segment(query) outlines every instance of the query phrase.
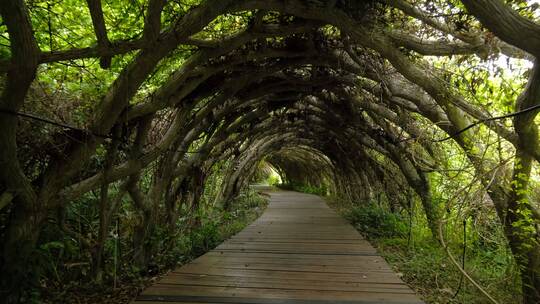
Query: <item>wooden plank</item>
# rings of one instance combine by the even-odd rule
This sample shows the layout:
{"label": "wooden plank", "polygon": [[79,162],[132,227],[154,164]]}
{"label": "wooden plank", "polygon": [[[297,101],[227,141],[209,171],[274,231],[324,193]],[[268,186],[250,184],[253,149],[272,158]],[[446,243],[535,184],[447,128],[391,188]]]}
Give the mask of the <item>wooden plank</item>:
{"label": "wooden plank", "polygon": [[286,191],[271,193],[269,207],[260,218],[215,249],[170,273],[142,293],[134,303],[144,304],[171,303],[233,303],[278,304],[284,303],[301,304],[313,303],[317,304],[332,303],[342,304],[391,303],[413,304],[422,303],[414,293],[392,270],[376,251],[357,231],[316,196]]}
{"label": "wooden plank", "polygon": [[353,301],[359,299],[387,303],[394,302],[421,303],[414,294],[396,293],[386,293],[355,291],[337,291],[303,290],[260,288],[242,288],[213,286],[209,287],[203,286],[174,286],[156,285],[147,289],[144,295],[162,297],[165,295],[170,297],[179,296],[229,298],[247,298],[270,299],[286,299],[291,300],[295,299],[310,300],[310,299],[332,301],[339,300],[343,301],[346,300]]}
{"label": "wooden plank", "polygon": [[363,256],[351,258],[335,259],[326,259],[323,261],[317,257],[308,256],[300,258],[288,255],[285,255],[281,257],[274,257],[272,258],[249,255],[230,255],[226,256],[222,255],[206,255],[192,262],[198,264],[205,263],[214,265],[215,264],[236,263],[245,264],[258,263],[262,264],[295,265],[313,265],[331,267],[331,266],[352,267],[366,267],[366,269],[391,269],[380,256]]}
{"label": "wooden plank", "polygon": [[174,304],[193,304],[197,303],[214,304],[381,304],[385,303],[400,304],[419,304],[424,303],[419,301],[396,300],[388,301],[377,301],[361,299],[351,300],[325,300],[311,299],[307,300],[301,299],[286,299],[248,298],[232,297],[186,296],[146,296],[142,295],[140,301],[133,302],[137,304],[161,304],[165,303]]}
{"label": "wooden plank", "polygon": [[264,276],[256,277],[244,276],[222,275],[210,275],[206,274],[202,275],[186,273],[176,273],[173,275],[167,276],[160,280],[158,284],[208,284],[212,283],[216,285],[222,285],[227,283],[236,284],[244,283],[248,284],[253,283],[278,284],[291,284],[297,287],[302,286],[306,289],[318,289],[322,290],[343,288],[366,287],[382,288],[401,289],[406,289],[410,291],[406,284],[398,281],[395,283],[389,283],[385,282],[381,283],[362,281],[360,279],[341,281],[329,281],[326,279],[317,279],[310,277],[292,278],[274,277]]}
{"label": "wooden plank", "polygon": [[260,288],[290,290],[307,290],[330,291],[372,292],[383,293],[397,293],[414,294],[406,285],[394,284],[361,283],[359,282],[346,282],[330,283],[326,281],[300,280],[283,280],[279,279],[271,280],[264,278],[257,279],[237,277],[201,277],[203,278],[180,276],[166,278],[156,286],[170,285],[175,286],[181,285],[186,286],[226,287],[251,288]]}
{"label": "wooden plank", "polygon": [[183,274],[185,273],[203,275],[215,275],[224,274],[232,276],[237,276],[254,277],[258,278],[263,277],[297,279],[304,279],[309,278],[317,280],[336,281],[347,282],[352,281],[376,283],[392,283],[396,284],[403,283],[394,273],[373,273],[369,272],[352,274],[315,272],[301,272],[289,271],[271,270],[249,269],[235,269],[213,268],[198,268],[194,267],[189,269],[182,268],[167,275]]}
{"label": "wooden plank", "polygon": [[393,271],[381,269],[382,270],[367,269],[359,267],[348,269],[345,267],[329,267],[314,265],[316,266],[307,266],[303,265],[297,266],[270,264],[248,264],[250,263],[242,264],[241,263],[235,264],[224,264],[201,265],[199,264],[191,264],[185,268],[186,273],[195,268],[209,269],[207,268],[220,269],[233,270],[237,269],[244,270],[276,271],[298,272],[307,273],[323,273],[328,275],[335,274],[344,274],[371,275],[381,273],[390,273],[395,276]]}
{"label": "wooden plank", "polygon": [[329,267],[334,266],[365,267],[365,269],[391,269],[382,258],[378,256],[341,256],[327,255],[323,261],[319,255],[296,255],[284,254],[246,253],[228,252],[223,254],[202,256],[192,263],[205,263],[212,265],[215,263],[241,263],[245,264],[256,263],[266,264],[289,265],[312,265],[325,266]]}
{"label": "wooden plank", "polygon": [[[211,264],[209,267],[215,268],[236,269],[266,270],[305,272],[313,272],[336,273],[344,273],[359,274],[379,272],[382,273],[395,273],[388,267],[381,267],[375,266],[367,268],[365,267],[353,267],[330,265],[298,265],[290,264],[268,263],[251,263],[247,262],[241,263],[220,262]],[[195,267],[208,266],[205,264],[191,264]]]}

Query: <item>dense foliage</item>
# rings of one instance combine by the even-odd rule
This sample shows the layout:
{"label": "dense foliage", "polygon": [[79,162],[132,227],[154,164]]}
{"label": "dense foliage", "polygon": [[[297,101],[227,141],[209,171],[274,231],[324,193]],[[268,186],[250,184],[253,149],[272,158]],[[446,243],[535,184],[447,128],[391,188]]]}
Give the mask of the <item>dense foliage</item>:
{"label": "dense foliage", "polygon": [[[410,286],[420,293],[428,303],[486,303],[485,297],[466,280],[450,259],[446,250],[434,241],[425,224],[425,216],[413,210],[421,206],[416,203],[411,213],[406,210],[390,210],[388,203],[373,201],[367,204],[347,203],[335,198],[328,198],[332,206],[336,208],[363,234],[376,246],[378,250]],[[455,256],[460,265],[492,295],[502,303],[520,303],[520,289],[519,272],[505,242],[503,232],[494,225],[497,221],[496,214],[485,214],[483,219],[471,219],[461,222],[462,216],[455,212],[448,216],[449,221],[445,225],[445,239],[451,254]]]}
{"label": "dense foliage", "polygon": [[[540,51],[540,27],[537,1],[469,0],[174,0],[100,1],[4,0],[0,1],[0,253],[0,298],[13,303],[40,298],[40,290],[60,289],[73,283],[104,288],[153,274],[211,247],[225,235],[217,232],[251,209],[247,199],[237,200],[249,182],[275,172],[272,182],[311,193],[330,194],[352,205],[353,219],[376,239],[415,239],[430,252],[441,251],[450,258],[458,254],[463,221],[468,228],[473,262],[490,255],[504,263],[486,272],[508,274],[508,282],[518,282],[521,290],[505,289],[503,294],[495,292],[485,276],[466,267],[462,274],[483,299],[493,302],[522,297],[524,303],[540,303],[540,195],[538,119],[540,108],[540,66],[535,63]],[[422,262],[441,262],[424,256]]]}

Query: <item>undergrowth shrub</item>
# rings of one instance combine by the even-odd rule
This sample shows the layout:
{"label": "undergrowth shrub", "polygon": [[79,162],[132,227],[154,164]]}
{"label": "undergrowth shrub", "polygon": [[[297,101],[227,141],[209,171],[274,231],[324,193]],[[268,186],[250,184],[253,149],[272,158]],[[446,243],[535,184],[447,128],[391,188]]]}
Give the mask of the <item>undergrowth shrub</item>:
{"label": "undergrowth shrub", "polygon": [[267,179],[267,183],[272,186],[278,186],[280,184],[280,180],[278,176],[271,176]]}
{"label": "undergrowth shrub", "polygon": [[285,190],[297,191],[299,192],[318,195],[320,196],[324,196],[328,195],[328,189],[324,186],[317,186],[301,184],[293,183],[285,183],[283,184],[277,184],[276,187]]}
{"label": "undergrowth shrub", "polygon": [[401,215],[390,212],[374,204],[366,204],[351,209],[344,215],[348,220],[361,231],[371,238],[392,237],[402,237],[407,235],[407,224]]}
{"label": "undergrowth shrub", "polygon": [[[137,292],[148,283],[151,278],[170,269],[189,262],[219,245],[223,241],[241,230],[260,215],[266,204],[266,200],[249,188],[234,200],[231,212],[209,204],[209,200],[202,201],[199,209],[192,214],[186,213],[177,220],[174,233],[162,226],[155,226],[148,240],[152,245],[153,250],[149,271],[141,272],[132,261],[133,252],[131,246],[132,225],[135,221],[127,210],[118,226],[114,221],[111,235],[105,243],[105,262],[104,285],[91,284],[90,255],[84,244],[85,240],[64,236],[58,240],[58,236],[64,235],[58,229],[58,225],[50,225],[40,249],[37,261],[40,266],[35,274],[40,278],[41,286],[36,286],[33,298],[26,303],[102,303],[106,297],[109,303],[128,303]],[[97,217],[93,213],[91,217],[72,220],[69,216],[67,221],[80,222],[80,236],[89,235],[97,228]],[[79,214],[80,210],[67,210]],[[80,204],[81,208],[86,208],[86,204]]]}
{"label": "undergrowth shrub", "polygon": [[[394,213],[384,205],[373,203],[362,204],[343,202],[337,198],[332,198],[328,201],[360,232],[366,236],[379,252],[408,285],[418,293],[426,303],[490,303],[472,284],[462,277],[462,274],[450,260],[445,249],[434,240],[426,224],[426,219],[422,212],[414,212],[411,219],[408,212]],[[444,238],[454,257],[462,264],[463,245],[465,248],[465,269],[469,275],[501,303],[521,303],[519,272],[505,241],[503,232],[494,222],[497,216],[488,212],[481,218],[472,218],[468,220],[455,210],[450,210],[444,229]],[[466,229],[466,241],[463,235],[463,223],[465,219]],[[420,206],[415,205],[414,210],[421,210]]]}
{"label": "undergrowth shrub", "polygon": [[207,222],[191,231],[188,237],[189,242],[190,246],[188,247],[190,256],[195,257],[199,256],[212,249],[216,247],[223,239],[223,235],[221,235],[219,228],[219,222],[215,221],[207,221]]}

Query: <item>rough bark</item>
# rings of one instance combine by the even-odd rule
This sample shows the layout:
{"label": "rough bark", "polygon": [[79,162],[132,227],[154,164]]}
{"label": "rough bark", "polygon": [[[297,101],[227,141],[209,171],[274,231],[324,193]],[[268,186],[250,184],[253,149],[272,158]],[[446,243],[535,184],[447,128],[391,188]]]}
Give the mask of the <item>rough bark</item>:
{"label": "rough bark", "polygon": [[0,13],[10,36],[12,58],[10,67],[6,77],[4,89],[0,98],[0,163],[0,186],[13,195],[12,203],[13,207],[10,216],[9,223],[2,242],[2,259],[0,265],[0,270],[3,274],[0,283],[1,295],[8,303],[17,302],[22,291],[20,285],[33,284],[35,278],[27,266],[30,258],[34,251],[36,241],[39,235],[39,227],[45,216],[38,201],[37,196],[30,182],[23,172],[18,159],[17,150],[16,134],[18,125],[18,117],[12,114],[22,107],[29,88],[35,76],[40,51],[34,38],[28,12],[23,0],[8,0],[0,2]]}
{"label": "rough bark", "polygon": [[[514,170],[512,178],[511,189],[504,213],[505,217],[501,219],[505,225],[505,230],[511,249],[520,268],[522,280],[523,302],[529,304],[540,302],[540,240],[538,236],[538,225],[539,219],[534,217],[538,212],[529,197],[529,182],[531,173],[533,158],[527,151],[539,148],[538,128],[534,121],[539,111],[535,110],[515,117],[514,126],[518,135],[518,144],[516,148],[516,156],[514,162]],[[527,86],[517,101],[516,110],[523,110],[540,104],[540,66],[536,62]]]}

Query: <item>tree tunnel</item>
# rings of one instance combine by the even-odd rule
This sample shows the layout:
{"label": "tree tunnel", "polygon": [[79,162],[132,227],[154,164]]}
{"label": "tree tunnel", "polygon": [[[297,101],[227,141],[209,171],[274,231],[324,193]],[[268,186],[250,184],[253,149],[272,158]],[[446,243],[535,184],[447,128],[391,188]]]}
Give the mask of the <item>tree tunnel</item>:
{"label": "tree tunnel", "polygon": [[[36,284],[37,255],[44,241],[51,241],[51,229],[69,237],[87,252],[93,278],[100,282],[106,265],[106,244],[117,218],[134,217],[129,234],[133,261],[141,270],[148,267],[157,248],[151,241],[159,231],[174,235],[179,219],[192,216],[211,189],[215,189],[206,206],[234,210],[234,200],[248,184],[262,160],[276,168],[284,182],[322,187],[344,200],[359,203],[385,198],[393,207],[407,210],[414,199],[419,201],[434,239],[439,239],[448,203],[433,198],[432,175],[449,176],[457,159],[464,163],[485,195],[485,209],[494,208],[521,274],[524,303],[540,302],[540,248],[538,236],[539,206],[533,195],[540,156],[536,115],[540,106],[540,71],[534,58],[540,53],[540,27],[528,1],[476,0],[448,1],[365,0],[274,0],[134,1],[141,6],[115,1],[86,0],[88,5],[50,1],[3,0],[0,4],[1,59],[0,142],[1,273],[3,297],[14,303],[25,297],[25,286]],[[83,205],[95,207],[96,230],[85,234],[73,230],[73,217]],[[518,67],[533,66],[518,76],[497,70],[498,57]],[[486,86],[482,82],[515,77],[514,87]]]}

